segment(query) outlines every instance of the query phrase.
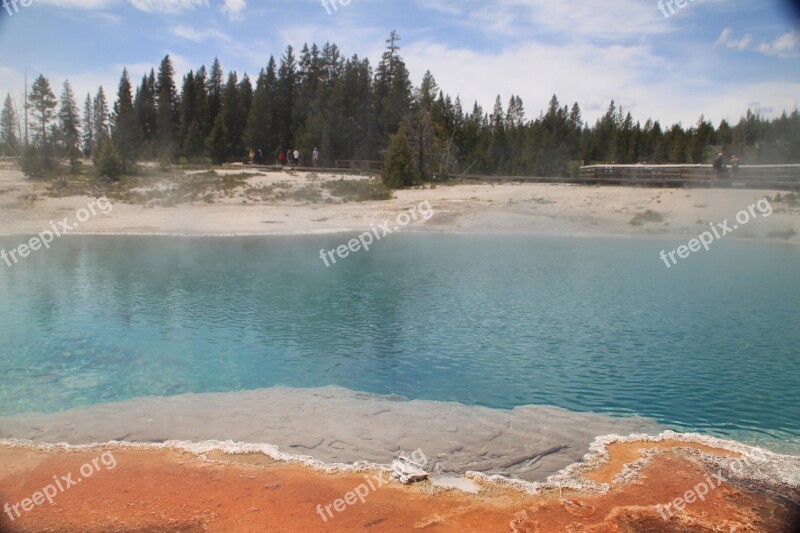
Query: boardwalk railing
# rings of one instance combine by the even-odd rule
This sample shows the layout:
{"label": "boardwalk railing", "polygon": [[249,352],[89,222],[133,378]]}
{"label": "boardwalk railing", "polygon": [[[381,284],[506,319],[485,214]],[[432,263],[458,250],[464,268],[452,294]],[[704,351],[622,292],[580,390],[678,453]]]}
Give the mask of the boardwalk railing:
{"label": "boardwalk railing", "polygon": [[384,167],[384,161],[366,160],[335,160],[335,169],[362,170],[382,171]]}
{"label": "boardwalk railing", "polygon": [[[729,166],[719,179],[714,180],[714,170],[711,165],[625,165],[609,164],[580,167],[578,175],[573,177],[515,176],[461,174],[455,174],[450,177],[483,182],[512,182],[568,184],[617,185],[635,185],[657,187],[688,187],[774,189],[783,190],[800,190],[800,164],[778,165],[741,165],[734,176]],[[298,171],[340,173],[358,175],[378,175],[383,165],[383,161],[337,160],[335,168],[314,168],[304,167],[294,168],[287,165],[226,165],[226,167],[252,167],[277,171]]]}
{"label": "boardwalk railing", "polygon": [[735,173],[730,166],[723,170],[719,180],[715,180],[715,173],[712,165],[594,165],[581,167],[579,171],[580,181],[598,183],[645,184],[668,186],[709,186],[753,188],[763,187],[800,189],[800,164],[784,165],[741,165]]}

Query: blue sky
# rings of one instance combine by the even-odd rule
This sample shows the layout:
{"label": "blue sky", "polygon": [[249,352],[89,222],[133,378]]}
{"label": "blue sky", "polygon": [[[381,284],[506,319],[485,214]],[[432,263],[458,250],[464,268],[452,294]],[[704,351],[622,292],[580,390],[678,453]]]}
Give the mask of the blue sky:
{"label": "blue sky", "polygon": [[489,112],[498,93],[505,104],[514,93],[522,96],[529,119],[538,115],[555,92],[563,103],[579,102],[587,120],[594,121],[614,99],[642,122],[651,116],[665,123],[694,124],[701,113],[716,123],[723,117],[735,122],[750,106],[768,116],[797,107],[800,96],[800,11],[793,11],[791,0],[687,0],[682,8],[673,3],[673,14],[665,18],[657,0],[355,0],[326,9],[319,0],[274,1],[270,0],[34,0],[30,7],[0,9],[0,95],[10,91],[20,101],[26,68],[30,78],[44,72],[58,96],[63,79],[68,78],[82,101],[87,91],[96,92],[98,84],[114,95],[123,66],[127,66],[135,83],[166,54],[170,54],[180,75],[220,57],[224,70],[246,71],[253,79],[271,55],[280,56],[289,43],[299,50],[305,42],[336,42],[347,57],[356,53],[377,63],[390,30],[397,30],[402,37],[402,52],[416,85],[430,69],[443,91],[460,97],[468,110],[476,100]]}

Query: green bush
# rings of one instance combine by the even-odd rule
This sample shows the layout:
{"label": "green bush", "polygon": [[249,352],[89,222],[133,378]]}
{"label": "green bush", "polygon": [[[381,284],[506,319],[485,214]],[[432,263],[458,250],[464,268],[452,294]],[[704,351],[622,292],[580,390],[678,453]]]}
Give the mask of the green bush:
{"label": "green bush", "polygon": [[104,138],[99,146],[95,163],[96,170],[98,177],[107,177],[115,180],[119,178],[122,168],[120,155],[110,138]]}
{"label": "green bush", "polygon": [[385,186],[391,189],[407,187],[413,186],[418,180],[417,174],[413,164],[413,154],[407,137],[402,129],[391,138],[389,149],[386,156],[385,167],[382,176],[383,182]]}
{"label": "green bush", "polygon": [[357,202],[370,201],[388,200],[392,198],[391,192],[384,184],[376,180],[373,179],[369,180],[347,180],[329,181],[322,184],[323,188],[328,189],[331,195],[337,197],[342,198],[346,201],[353,201]]}
{"label": "green bush", "polygon": [[57,162],[51,155],[48,147],[38,147],[33,145],[29,145],[24,149],[20,160],[20,164],[22,171],[28,178],[37,179],[44,179],[52,176],[57,168]]}

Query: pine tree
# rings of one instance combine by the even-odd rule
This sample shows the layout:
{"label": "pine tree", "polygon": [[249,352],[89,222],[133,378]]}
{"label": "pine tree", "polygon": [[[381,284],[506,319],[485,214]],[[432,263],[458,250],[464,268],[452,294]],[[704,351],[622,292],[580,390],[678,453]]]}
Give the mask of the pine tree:
{"label": "pine tree", "polygon": [[98,91],[93,103],[94,133],[94,144],[95,148],[99,149],[101,143],[105,138],[110,136],[109,123],[109,113],[106,99],[102,85]]}
{"label": "pine tree", "polygon": [[525,121],[525,112],[523,103],[521,97],[517,96],[512,96],[509,103],[506,115],[506,123],[509,128],[516,128],[522,126]]}
{"label": "pine tree", "polygon": [[33,83],[28,99],[28,107],[32,112],[34,119],[38,124],[37,133],[35,139],[38,143],[40,147],[45,148],[48,146],[47,139],[47,129],[48,124],[55,116],[55,111],[57,107],[57,100],[53,93],[48,80],[41,74]]}
{"label": "pine tree", "polygon": [[271,153],[275,147],[271,145],[271,139],[273,135],[271,128],[273,118],[272,113],[269,90],[269,83],[266,72],[262,70],[258,78],[251,108],[249,114],[245,137],[246,144],[254,149],[261,149],[266,153]]}
{"label": "pine tree", "polygon": [[420,106],[424,109],[430,109],[432,106],[439,90],[438,86],[433,76],[430,71],[426,71],[419,90],[418,101]]}
{"label": "pine tree", "polygon": [[399,188],[412,186],[417,180],[417,174],[414,167],[412,150],[407,137],[401,128],[391,139],[389,148],[386,157],[385,167],[382,176],[384,185],[390,188]]}
{"label": "pine tree", "polygon": [[206,89],[207,77],[205,68],[201,67],[196,73],[189,72],[184,79],[180,102],[180,136],[183,155],[192,160],[201,159],[205,154],[205,142],[208,128],[206,123],[208,115]]}
{"label": "pine tree", "polygon": [[245,72],[238,86],[239,98],[239,107],[237,117],[237,124],[238,130],[237,135],[240,143],[243,147],[245,133],[250,110],[251,109],[254,95],[254,90],[249,77]]}
{"label": "pine tree", "polygon": [[387,141],[391,135],[398,131],[403,117],[409,109],[411,102],[411,84],[408,71],[404,62],[398,53],[400,49],[398,42],[402,38],[393,30],[386,42],[388,46],[377,69],[375,84],[375,111],[377,126],[377,136],[375,140],[379,145],[374,148],[376,155],[385,147]]}
{"label": "pine tree", "polygon": [[91,95],[87,93],[86,99],[84,105],[83,123],[82,142],[82,150],[85,158],[89,158],[94,156],[95,148],[94,122],[93,105]]}
{"label": "pine tree", "polygon": [[281,144],[281,136],[279,124],[278,103],[278,89],[277,64],[274,57],[270,55],[266,73],[266,90],[268,97],[268,107],[270,119],[269,126],[270,134],[266,148],[273,150],[273,153],[287,149]]}
{"label": "pine tree", "polygon": [[[198,147],[194,135],[196,135],[198,122],[196,115],[198,110],[197,101],[197,86],[194,74],[192,70],[184,77],[180,100],[180,131],[179,135],[181,147],[181,153],[188,158],[193,159],[199,155],[203,147],[202,144]],[[190,131],[192,137],[190,140]]]}
{"label": "pine tree", "polygon": [[3,146],[5,153],[17,155],[19,150],[19,144],[18,129],[19,127],[17,115],[13,101],[10,94],[7,94],[2,111],[0,114],[0,143]]}
{"label": "pine tree", "polygon": [[70,84],[67,79],[63,85],[58,116],[59,120],[58,131],[62,152],[69,159],[72,172],[77,174],[78,170],[78,162],[81,154],[80,149],[80,119],[78,107]]}
{"label": "pine tree", "polygon": [[156,122],[157,117],[156,106],[156,91],[155,72],[151,69],[149,75],[144,75],[141,84],[137,89],[134,101],[134,107],[136,112],[138,128],[143,142],[140,147],[140,154],[147,158],[151,158],[155,157]]}
{"label": "pine tree", "polygon": [[71,86],[68,80],[64,82],[62,93],[60,99],[60,106],[58,114],[59,122],[59,131],[65,154],[72,160],[77,159],[79,151],[80,139],[80,119],[79,112]]}
{"label": "pine tree", "polygon": [[98,146],[95,164],[95,170],[98,176],[113,179],[117,179],[122,171],[121,158],[119,153],[110,137],[105,135]]}
{"label": "pine tree", "polygon": [[223,164],[227,161],[228,147],[227,142],[228,134],[225,127],[222,115],[217,116],[210,134],[207,140],[207,147],[213,163],[219,165]]}
{"label": "pine tree", "polygon": [[276,111],[280,136],[287,145],[288,148],[293,148],[292,144],[294,143],[293,118],[297,88],[297,80],[296,63],[293,48],[288,45],[285,55],[281,58],[281,62],[278,73],[277,87],[278,91],[277,100],[277,107]]}
{"label": "pine tree", "polygon": [[162,61],[159,68],[156,85],[156,109],[157,113],[156,120],[156,139],[158,143],[158,156],[164,161],[171,161],[176,157],[178,122],[178,101],[176,87],[174,81],[174,70],[168,54]]}
{"label": "pine tree", "polygon": [[226,158],[232,157],[240,160],[244,155],[243,139],[244,129],[246,125],[241,113],[243,106],[240,93],[240,89],[236,72],[231,72],[224,90],[223,97],[221,116],[225,128],[227,152]]}
{"label": "pine tree", "polygon": [[209,131],[213,127],[217,117],[221,111],[222,106],[223,84],[223,72],[219,60],[215,58],[211,69],[207,83],[208,105],[208,109]]}
{"label": "pine tree", "polygon": [[140,141],[136,112],[133,105],[132,88],[127,69],[124,69],[120,81],[112,119],[113,123],[112,138],[114,146],[118,153],[121,173],[127,173],[136,160]]}

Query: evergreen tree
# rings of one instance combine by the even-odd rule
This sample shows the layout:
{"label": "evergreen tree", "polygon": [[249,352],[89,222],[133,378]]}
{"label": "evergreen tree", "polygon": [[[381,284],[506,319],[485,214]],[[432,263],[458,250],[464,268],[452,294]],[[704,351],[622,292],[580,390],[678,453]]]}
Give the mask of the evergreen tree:
{"label": "evergreen tree", "polygon": [[512,96],[509,102],[506,117],[506,123],[509,128],[517,128],[523,125],[525,120],[525,113],[522,99],[518,96]]}
{"label": "evergreen tree", "polygon": [[293,132],[293,117],[297,87],[297,80],[296,63],[293,48],[288,45],[285,55],[282,57],[278,73],[277,87],[278,91],[277,98],[277,107],[276,111],[278,124],[278,130],[281,138],[288,148],[293,148],[294,139]]}
{"label": "evergreen tree", "polygon": [[100,144],[105,138],[110,136],[110,128],[108,107],[103,88],[100,86],[93,103],[94,133],[94,146],[99,149]]}
{"label": "evergreen tree", "polygon": [[361,60],[356,55],[345,62],[342,72],[337,83],[331,88],[328,109],[328,126],[330,133],[327,140],[327,146],[322,146],[322,158],[339,159],[370,159],[375,126],[372,105],[374,100],[373,85],[373,72],[367,59]]}
{"label": "evergreen tree", "polygon": [[399,54],[400,47],[398,43],[402,38],[393,30],[386,42],[388,46],[377,69],[375,84],[375,109],[378,134],[376,140],[380,144],[374,149],[378,152],[385,147],[388,138],[398,130],[403,117],[410,108],[411,100],[411,84],[406,66]]}
{"label": "evergreen tree", "polygon": [[412,149],[406,136],[402,128],[391,139],[389,148],[387,152],[385,166],[382,176],[383,182],[388,188],[399,188],[412,186],[419,180],[414,166]]}
{"label": "evergreen tree", "polygon": [[246,119],[242,115],[242,111],[244,106],[242,100],[236,72],[230,72],[223,94],[222,110],[220,115],[222,119],[225,129],[226,139],[225,143],[227,147],[226,158],[233,158],[240,160],[244,157],[243,136],[246,125]]}
{"label": "evergreen tree", "polygon": [[437,87],[432,75],[428,72],[425,76],[422,84],[416,94],[410,111],[406,113],[402,125],[402,129],[405,133],[413,155],[414,172],[422,181],[432,178],[434,162],[436,158],[435,152],[436,147],[436,132],[432,112],[435,108],[435,93]]}
{"label": "evergreen tree", "polygon": [[133,105],[132,88],[127,69],[124,69],[119,85],[116,102],[114,106],[112,138],[114,146],[118,153],[121,173],[126,173],[130,171],[132,164],[136,162],[140,141],[140,133],[137,122],[137,115]]}
{"label": "evergreen tree", "polygon": [[84,105],[82,141],[82,150],[85,158],[89,158],[94,156],[95,148],[94,122],[93,105],[91,95],[87,93],[86,99]]}
{"label": "evergreen tree", "polygon": [[284,151],[285,149],[281,140],[280,126],[278,110],[278,85],[277,64],[273,56],[270,56],[267,68],[266,75],[267,94],[269,98],[270,134],[269,140],[267,148],[278,151]]}
{"label": "evergreen tree", "polygon": [[499,94],[496,99],[492,115],[489,117],[491,135],[488,139],[488,158],[486,170],[491,173],[497,173],[510,174],[509,168],[511,165],[507,159],[508,146],[507,145],[507,134],[505,124],[505,114]]}
{"label": "evergreen tree", "polygon": [[79,151],[80,139],[80,119],[79,112],[71,86],[67,79],[63,85],[58,114],[59,124],[59,130],[63,151],[71,159],[76,159]]}
{"label": "evergreen tree", "polygon": [[174,81],[174,71],[170,57],[166,55],[162,61],[158,71],[156,83],[156,138],[159,147],[158,152],[159,158],[164,161],[171,161],[176,157],[178,124],[178,101],[176,87]]}
{"label": "evergreen tree", "polygon": [[671,146],[671,150],[669,156],[670,162],[676,164],[681,164],[686,163],[686,136],[684,131],[680,125],[676,124],[670,130],[667,135]]}
{"label": "evergreen tree", "polygon": [[265,154],[269,153],[271,154],[275,147],[271,143],[273,135],[272,128],[272,121],[273,119],[269,83],[266,71],[262,70],[257,80],[253,101],[248,117],[245,139],[246,144],[254,149],[261,149]]}
{"label": "evergreen tree", "polygon": [[34,137],[40,147],[45,148],[48,146],[47,132],[49,123],[55,116],[55,111],[57,107],[57,101],[48,81],[42,74],[33,83],[28,99],[28,109],[32,111],[33,118],[38,124],[37,132]]}
{"label": "evergreen tree", "polygon": [[134,101],[134,108],[136,112],[138,125],[144,144],[141,151],[150,157],[154,156],[153,144],[155,144],[157,115],[156,106],[156,89],[155,72],[151,69],[149,75],[145,75],[142,80],[141,84],[137,89]]}
{"label": "evergreen tree", "polygon": [[59,121],[58,135],[60,139],[62,154],[68,157],[73,173],[78,172],[78,161],[80,157],[80,119],[78,107],[70,84],[67,79],[63,85],[58,115]]}
{"label": "evergreen tree", "polygon": [[237,119],[238,132],[238,136],[240,143],[244,144],[244,137],[250,110],[252,106],[254,91],[252,84],[248,75],[245,73],[238,85],[239,99],[239,107]]}
{"label": "evergreen tree", "polygon": [[184,155],[190,159],[195,160],[206,156],[205,141],[209,131],[208,120],[208,98],[206,92],[207,77],[205,67],[200,67],[194,75],[194,87],[189,86],[191,79],[185,80],[183,91],[181,95],[181,136]]}
{"label": "evergreen tree", "polygon": [[95,170],[98,176],[113,179],[117,179],[122,171],[121,157],[110,137],[106,135],[101,140],[97,150],[97,155],[95,163]]}
{"label": "evergreen tree", "polygon": [[203,155],[205,138],[204,134],[205,128],[205,79],[204,68],[196,75],[191,71],[185,76],[180,101],[181,114],[180,123],[180,136],[183,155],[190,159],[197,159]]}
{"label": "evergreen tree", "polygon": [[5,153],[9,155],[17,155],[19,151],[19,143],[18,130],[19,126],[16,112],[14,104],[10,94],[7,94],[2,111],[0,114],[0,144],[2,144]]}
{"label": "evergreen tree", "polygon": [[426,71],[419,89],[418,97],[417,98],[419,106],[424,109],[430,109],[433,105],[439,90],[438,86],[431,72],[430,71]]}
{"label": "evergreen tree", "polygon": [[215,58],[211,69],[207,83],[208,109],[209,132],[214,125],[217,117],[220,113],[222,108],[223,84],[224,82],[222,69],[219,60]]}
{"label": "evergreen tree", "polygon": [[228,134],[225,127],[222,114],[217,116],[210,134],[207,140],[207,148],[213,163],[219,165],[223,164],[227,161],[228,149],[227,138],[228,140]]}

